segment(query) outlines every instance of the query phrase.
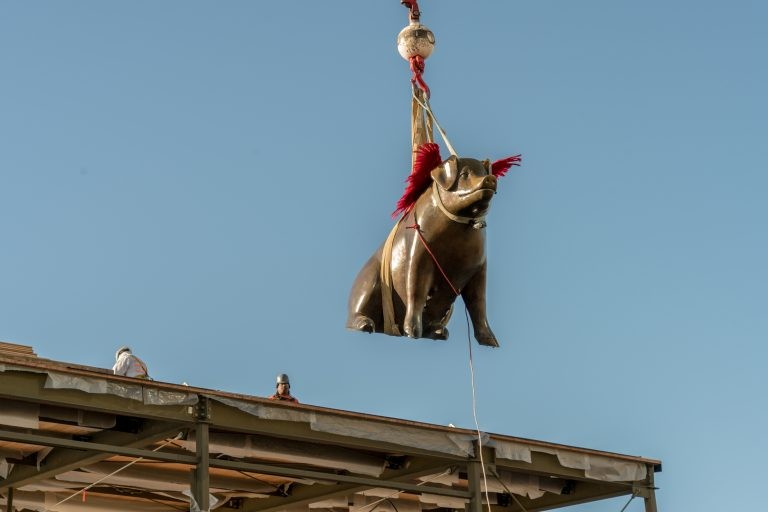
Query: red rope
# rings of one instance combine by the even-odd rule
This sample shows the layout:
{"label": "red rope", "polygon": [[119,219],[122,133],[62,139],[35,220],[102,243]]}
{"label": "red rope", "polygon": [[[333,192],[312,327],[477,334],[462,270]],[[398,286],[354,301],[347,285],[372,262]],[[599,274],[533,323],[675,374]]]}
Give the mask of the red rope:
{"label": "red rope", "polygon": [[424,92],[427,98],[430,98],[430,90],[422,76],[425,69],[425,63],[424,58],[418,55],[413,55],[409,60],[411,69],[413,74],[410,82],[418,84],[419,88]]}
{"label": "red rope", "polygon": [[425,248],[432,258],[435,264],[442,275],[451,288],[455,295],[459,295],[460,293],[454,286],[437,260],[434,254],[429,247],[421,232],[420,225],[417,223],[411,226],[406,226],[406,229],[414,229],[419,237]]}

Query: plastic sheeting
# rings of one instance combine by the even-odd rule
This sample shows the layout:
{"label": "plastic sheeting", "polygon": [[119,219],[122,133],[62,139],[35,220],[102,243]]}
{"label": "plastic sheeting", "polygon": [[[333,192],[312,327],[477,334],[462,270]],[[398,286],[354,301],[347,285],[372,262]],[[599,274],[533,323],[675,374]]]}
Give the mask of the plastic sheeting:
{"label": "plastic sheeting", "polygon": [[162,390],[154,387],[105,379],[73,375],[54,372],[47,372],[47,378],[44,387],[50,389],[75,389],[88,393],[113,395],[142,402],[147,405],[195,405],[198,400],[197,394],[179,391]]}
{"label": "plastic sheeting", "polygon": [[619,461],[603,456],[569,452],[560,450],[555,450],[556,454],[561,465],[571,468],[583,469],[586,477],[604,481],[635,481],[645,479],[647,472],[647,467],[643,464],[630,461]]}
{"label": "plastic sheeting", "polygon": [[[385,462],[383,458],[364,454],[339,447],[327,447],[283,440],[272,439],[268,440],[255,436],[236,434],[225,434],[211,433],[209,441],[209,452],[214,453],[219,453],[237,458],[256,458],[270,461],[306,464],[337,469],[342,469],[355,473],[379,477],[385,469]],[[176,443],[189,451],[195,452],[195,443],[194,438],[191,434],[188,440],[181,440]]]}
{"label": "plastic sheeting", "polygon": [[170,506],[145,500],[122,499],[117,505],[114,498],[104,498],[99,496],[89,495],[84,502],[79,496],[57,505],[60,501],[69,497],[72,493],[68,491],[58,492],[28,492],[17,490],[14,493],[14,507],[18,510],[28,509],[38,512],[113,512],[117,510],[121,512],[168,512]]}
{"label": "plastic sheeting", "polygon": [[[123,462],[101,462],[89,466],[83,471],[79,470],[62,473],[55,476],[56,481],[80,484],[91,484],[122,468],[120,472],[109,477],[106,481],[110,485],[141,488],[153,491],[171,491],[182,492],[190,486],[190,473],[187,469],[179,470],[156,464],[140,464],[129,466]],[[245,476],[234,476],[210,473],[210,492],[223,493],[234,490],[258,494],[264,497],[275,491],[276,487]]]}
{"label": "plastic sheeting", "polygon": [[[474,435],[456,434],[434,430],[428,430],[400,425],[393,425],[361,419],[343,417],[283,407],[277,407],[221,397],[211,396],[209,398],[241,410],[247,413],[263,419],[301,422],[308,423],[312,429],[316,431],[356,438],[368,439],[441,453],[465,457],[474,456],[473,442],[478,438]],[[496,458],[531,463],[531,455],[533,451],[556,455],[561,465],[568,468],[584,470],[586,477],[608,482],[619,481],[636,481],[646,478],[646,465],[640,462],[618,460],[594,454],[588,454],[561,449],[549,448],[538,445],[489,438],[488,433],[482,433],[482,443],[496,450]]]}
{"label": "plastic sheeting", "polygon": [[[492,474],[486,473],[487,488],[485,483],[481,484],[484,492],[495,493],[503,493],[509,491],[515,494],[535,499],[543,496],[545,492],[556,494],[562,494],[562,490],[566,485],[566,480],[506,471],[499,471],[499,480]],[[462,485],[458,472],[448,474],[444,473],[428,475],[418,479],[423,482],[431,482],[449,486]]]}
{"label": "plastic sheeting", "polygon": [[73,389],[96,394],[108,394],[139,401],[147,405],[193,405],[197,403],[198,397],[196,393],[165,390],[146,385],[147,381],[141,381],[135,384],[95,377],[87,377],[15,365],[0,363],[0,372],[17,371],[46,374],[47,378],[44,387],[48,389]]}
{"label": "plastic sheeting", "polygon": [[[383,500],[390,502],[389,512],[394,512],[394,508],[390,505],[394,503],[398,512],[403,512],[404,509],[414,512],[418,512],[423,509],[440,508],[463,510],[467,501],[466,499],[429,494],[420,494],[413,499],[398,499],[400,493],[391,489],[381,488],[374,488],[363,491],[354,497],[355,503],[355,509],[365,506],[372,505]],[[372,512],[372,509],[367,511]]]}
{"label": "plastic sheeting", "polygon": [[488,444],[496,449],[496,458],[517,461],[531,462],[531,455],[533,451],[555,455],[562,466],[567,468],[583,470],[586,477],[602,481],[612,482],[619,481],[638,481],[647,477],[647,468],[644,463],[631,461],[613,459],[606,456],[576,452],[564,449],[549,448],[537,445],[529,445],[522,443],[494,439]]}
{"label": "plastic sheeting", "polygon": [[393,425],[352,418],[345,418],[328,415],[316,415],[315,421],[311,424],[311,428],[317,431],[346,436],[368,439],[442,453],[465,457],[472,456],[474,451],[472,443],[476,436],[461,434],[452,434],[441,431],[426,430],[400,425]]}
{"label": "plastic sheeting", "polygon": [[[356,512],[394,512],[421,512],[422,508],[421,503],[415,500],[398,499],[398,492],[389,489],[378,489],[373,493],[357,494],[352,497],[353,506],[348,510]],[[463,501],[459,508],[464,509]],[[380,506],[374,505],[375,503]]]}
{"label": "plastic sheeting", "polygon": [[39,429],[39,413],[40,407],[38,404],[11,400],[0,399],[0,425],[15,427],[34,429]]}
{"label": "plastic sheeting", "polygon": [[350,437],[374,440],[393,444],[464,457],[473,455],[473,443],[475,436],[464,434],[453,434],[435,430],[427,430],[401,425],[394,425],[354,418],[344,418],[312,411],[306,411],[285,407],[276,407],[217,396],[210,396],[209,398],[257,417],[264,419],[309,423],[311,430]]}

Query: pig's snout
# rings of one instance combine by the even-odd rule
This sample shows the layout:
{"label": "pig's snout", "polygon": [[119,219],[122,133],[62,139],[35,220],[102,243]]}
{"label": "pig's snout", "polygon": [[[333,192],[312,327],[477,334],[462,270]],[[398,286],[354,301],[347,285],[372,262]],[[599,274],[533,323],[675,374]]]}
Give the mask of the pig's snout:
{"label": "pig's snout", "polygon": [[497,187],[497,179],[495,175],[489,174],[483,178],[480,188],[484,188],[489,189],[496,191]]}

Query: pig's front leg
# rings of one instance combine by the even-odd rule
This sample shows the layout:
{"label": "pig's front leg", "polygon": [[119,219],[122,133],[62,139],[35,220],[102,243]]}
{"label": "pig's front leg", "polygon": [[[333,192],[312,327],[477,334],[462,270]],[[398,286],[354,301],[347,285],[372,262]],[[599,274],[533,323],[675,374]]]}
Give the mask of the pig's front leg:
{"label": "pig's front leg", "polygon": [[485,299],[486,279],[486,263],[484,262],[481,268],[473,276],[461,292],[462,297],[467,308],[474,328],[474,335],[479,344],[488,346],[499,347],[499,344],[489,325],[486,315],[486,303]]}
{"label": "pig's front leg", "polygon": [[403,323],[404,334],[411,338],[421,338],[423,333],[422,315],[425,307],[430,287],[432,283],[431,276],[427,263],[423,257],[423,251],[420,247],[416,247],[412,252],[410,260],[410,264],[407,269],[406,282],[406,311]]}

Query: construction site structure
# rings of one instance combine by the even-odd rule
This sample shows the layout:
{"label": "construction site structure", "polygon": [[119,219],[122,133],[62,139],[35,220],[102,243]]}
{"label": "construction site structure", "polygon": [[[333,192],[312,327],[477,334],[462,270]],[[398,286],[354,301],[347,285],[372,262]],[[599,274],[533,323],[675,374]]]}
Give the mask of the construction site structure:
{"label": "construction site structure", "polygon": [[654,474],[661,470],[661,461],[498,434],[481,434],[471,430],[306,405],[297,405],[250,396],[169,383],[114,376],[109,370],[39,358],[30,347],[0,342],[0,511],[151,512],[229,510],[248,512],[326,512],[371,512],[377,508],[393,512],[534,512],[622,496],[643,499],[646,512],[656,512]]}

